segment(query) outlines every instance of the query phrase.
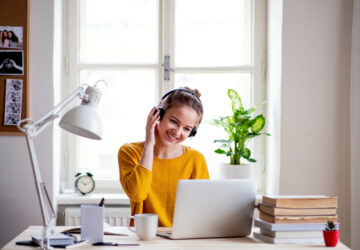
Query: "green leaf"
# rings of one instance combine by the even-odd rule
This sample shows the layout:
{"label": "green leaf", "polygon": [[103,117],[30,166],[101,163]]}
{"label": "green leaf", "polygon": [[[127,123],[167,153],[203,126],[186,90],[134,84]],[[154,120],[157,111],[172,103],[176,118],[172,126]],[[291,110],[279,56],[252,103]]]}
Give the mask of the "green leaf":
{"label": "green leaf", "polygon": [[213,152],[220,154],[225,154],[225,151],[219,148],[217,149]]}
{"label": "green leaf", "polygon": [[245,120],[250,120],[251,118],[252,117],[241,112],[239,111],[241,110],[237,110],[234,114],[234,116],[233,116],[235,121],[237,122],[241,122]]}
{"label": "green leaf", "polygon": [[248,131],[249,128],[251,123],[251,120],[247,119],[248,120],[243,121],[241,125],[241,129],[245,131]]}
{"label": "green leaf", "polygon": [[256,105],[256,106],[253,107],[246,111],[247,114],[250,114],[260,107],[264,105],[266,102],[267,101],[265,101],[261,103]]}
{"label": "green leaf", "polygon": [[210,123],[212,125],[219,126],[219,125],[221,121],[217,119],[213,119]]}
{"label": "green leaf", "polygon": [[250,162],[256,162],[256,160],[252,158],[245,158]]}
{"label": "green leaf", "polygon": [[260,133],[248,133],[245,137],[245,139],[250,139],[260,135]]}
{"label": "green leaf", "polygon": [[214,140],[214,143],[221,143],[221,146],[220,144],[219,148],[223,148],[227,149],[231,148],[231,144],[232,142],[231,140],[219,139],[218,140]]}
{"label": "green leaf", "polygon": [[241,156],[247,159],[250,157],[251,153],[250,149],[246,148],[243,148],[242,152],[241,150]]}
{"label": "green leaf", "polygon": [[230,143],[233,141],[229,140],[221,139],[218,139],[214,140],[214,143],[219,143],[217,142],[222,143]]}
{"label": "green leaf", "polygon": [[236,91],[232,89],[228,89],[228,95],[232,103],[232,110],[234,114],[235,114],[237,110],[240,110],[241,113],[245,112],[242,104],[241,99],[237,92]]}
{"label": "green leaf", "polygon": [[254,133],[261,131],[265,125],[265,119],[262,114],[254,118],[251,122],[251,128],[252,132],[256,132]]}
{"label": "green leaf", "polygon": [[245,139],[250,139],[260,135],[264,135],[271,136],[271,134],[267,133],[248,133],[245,137]]}

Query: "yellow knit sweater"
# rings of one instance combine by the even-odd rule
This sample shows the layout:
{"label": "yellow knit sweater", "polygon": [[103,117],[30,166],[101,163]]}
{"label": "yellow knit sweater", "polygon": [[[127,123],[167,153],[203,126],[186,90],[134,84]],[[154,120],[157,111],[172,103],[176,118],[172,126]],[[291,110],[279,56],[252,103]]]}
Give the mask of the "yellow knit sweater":
{"label": "yellow knit sweater", "polygon": [[130,200],[131,204],[131,211],[132,215],[142,213],[154,213],[159,215],[159,226],[171,227],[173,218],[177,183],[181,179],[209,179],[209,175],[205,159],[201,153],[189,147],[183,146],[184,155],[171,159],[162,159],[154,157],[152,171],[138,164],[143,151],[143,146],[142,142],[124,144],[119,150],[118,154],[118,158],[120,173],[120,180],[123,188]]}

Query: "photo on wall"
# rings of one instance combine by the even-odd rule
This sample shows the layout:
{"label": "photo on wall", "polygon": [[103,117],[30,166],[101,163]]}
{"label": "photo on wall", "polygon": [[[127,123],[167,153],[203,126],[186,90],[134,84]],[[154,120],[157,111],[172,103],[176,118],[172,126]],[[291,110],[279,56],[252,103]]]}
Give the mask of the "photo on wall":
{"label": "photo on wall", "polygon": [[21,120],[22,105],[23,80],[19,79],[6,79],[6,87],[5,104],[4,121],[4,125],[14,126],[18,125],[16,124]]}
{"label": "photo on wall", "polygon": [[23,27],[17,26],[0,26],[0,48],[10,48],[21,49],[23,46]]}
{"label": "photo on wall", "polygon": [[21,50],[0,50],[0,75],[24,75],[24,64],[23,51]]}

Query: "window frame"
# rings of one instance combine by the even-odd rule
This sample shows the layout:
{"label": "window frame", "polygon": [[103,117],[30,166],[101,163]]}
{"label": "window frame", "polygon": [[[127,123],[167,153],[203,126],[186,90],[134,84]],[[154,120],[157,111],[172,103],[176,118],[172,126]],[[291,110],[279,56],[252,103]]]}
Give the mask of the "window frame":
{"label": "window frame", "polygon": [[[170,80],[163,80],[164,76],[164,72],[162,62],[165,55],[170,55],[170,63],[174,66],[174,33],[175,27],[174,23],[175,17],[174,1],[162,0],[158,0],[158,37],[159,41],[158,48],[158,60],[157,64],[86,64],[80,62],[80,44],[81,32],[80,28],[81,20],[80,11],[81,5],[85,3],[80,0],[64,0],[63,31],[63,58],[64,68],[62,76],[63,82],[61,97],[67,96],[74,89],[78,86],[80,75],[80,70],[87,69],[100,69],[104,70],[125,69],[137,69],[141,68],[157,70],[156,100],[159,101],[162,94],[174,88],[174,73],[170,73]],[[243,66],[215,67],[174,67],[175,73],[206,73],[249,72],[253,75],[252,90],[252,104],[262,103],[266,98],[266,22],[267,0],[251,0],[252,8],[252,65]],[[60,182],[72,182],[76,173],[78,158],[77,154],[78,150],[77,137],[69,135],[68,133],[61,131],[61,163],[65,171],[61,171]],[[260,165],[261,172],[262,188],[259,193],[266,193],[266,170],[265,166],[266,158],[266,140],[265,136],[259,136],[257,140],[254,152],[255,157]],[[108,181],[96,180],[96,192],[116,193],[123,192],[119,181]],[[266,110],[263,106],[259,111],[266,115]]]}

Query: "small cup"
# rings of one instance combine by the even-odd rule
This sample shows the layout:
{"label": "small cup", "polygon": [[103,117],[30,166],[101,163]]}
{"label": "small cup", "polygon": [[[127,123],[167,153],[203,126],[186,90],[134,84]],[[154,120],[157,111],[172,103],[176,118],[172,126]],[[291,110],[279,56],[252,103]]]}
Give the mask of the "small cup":
{"label": "small cup", "polygon": [[147,241],[148,240],[152,240],[156,235],[157,230],[158,226],[158,215],[156,214],[137,214],[134,216],[129,217],[135,219],[135,230],[131,229],[133,228],[128,227],[131,231],[136,233],[137,237],[141,240]]}

